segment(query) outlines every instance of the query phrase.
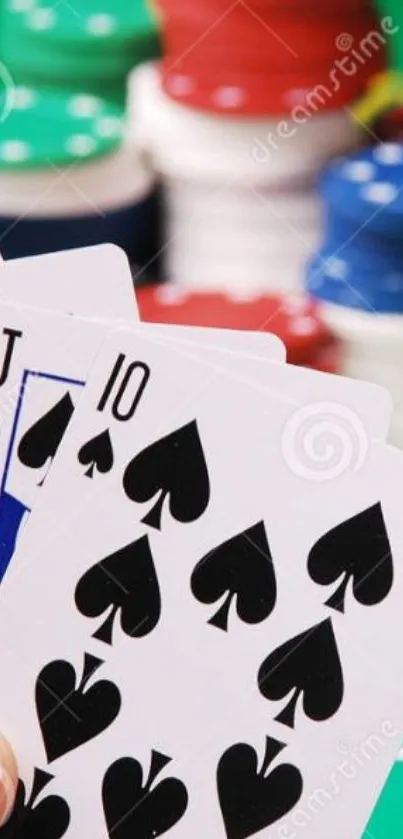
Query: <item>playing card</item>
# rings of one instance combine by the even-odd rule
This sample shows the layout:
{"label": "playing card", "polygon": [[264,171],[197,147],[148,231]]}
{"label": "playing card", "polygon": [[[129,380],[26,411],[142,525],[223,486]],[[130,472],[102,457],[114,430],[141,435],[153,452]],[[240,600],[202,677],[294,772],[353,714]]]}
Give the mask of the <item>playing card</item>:
{"label": "playing card", "polygon": [[[0,385],[1,430],[0,443],[0,573],[3,573],[13,553],[18,535],[32,508],[69,422],[95,356],[110,328],[109,322],[97,322],[57,316],[35,309],[21,309],[0,304],[0,318],[5,325],[3,331],[4,359]],[[209,329],[168,326],[153,326],[149,329],[156,335],[161,334],[168,339],[181,335],[182,351],[204,347],[203,352],[214,353],[227,350],[254,354],[274,360],[284,360],[284,347],[277,337],[268,334],[242,333]],[[82,464],[92,470],[95,460],[100,471],[108,471],[113,465],[112,445],[107,433],[83,446],[80,456]]]}
{"label": "playing card", "polygon": [[42,485],[82,389],[86,374],[108,330],[105,323],[52,314],[43,310],[23,309],[16,306],[0,305],[3,366],[0,378],[0,564],[3,572],[12,554],[17,536],[25,517],[31,509],[38,491]]}
{"label": "playing card", "polygon": [[0,274],[0,301],[15,303],[25,307],[32,306],[92,318],[138,320],[138,314],[130,268],[126,255],[116,246],[107,244],[98,246],[2,262]]}
{"label": "playing card", "polygon": [[[0,649],[4,680],[13,688],[0,694],[1,723],[16,747],[21,773],[20,813],[28,799],[28,823],[53,823],[53,835],[79,838],[86,832],[102,837],[211,835],[239,839],[262,832],[263,836],[290,836],[306,820],[311,839],[323,837],[331,819],[333,835],[359,836],[400,743],[403,726],[403,664],[400,655],[403,583],[401,516],[397,487],[403,476],[403,455],[370,440],[371,426],[362,420],[362,397],[369,392],[359,384],[317,373],[228,355],[217,358],[186,353],[174,343],[143,337],[139,326],[136,335],[115,335],[105,344],[61,445],[36,510],[23,534],[1,590]],[[325,536],[351,518],[377,507],[378,535],[393,565],[393,585],[380,585],[377,598],[357,597],[363,569],[352,561],[334,567],[327,583],[311,579],[312,559]],[[108,430],[114,462],[108,472],[82,461],[82,446]],[[353,784],[345,781],[342,747],[351,741],[368,754]],[[344,613],[325,603],[345,573],[349,577]],[[217,571],[200,580],[202,559],[217,553]],[[353,541],[358,553],[368,537],[360,519]],[[308,653],[287,657],[276,652],[286,645],[290,652],[308,643]],[[249,576],[243,570],[238,537],[245,532],[244,562],[251,563]],[[277,680],[266,664],[271,656],[277,663]],[[380,405],[384,392],[374,388],[373,405]],[[265,564],[255,561],[258,550],[265,552]],[[379,744],[374,755],[368,748],[374,737]],[[367,573],[374,569],[372,544]],[[233,562],[227,545],[235,539]],[[324,667],[320,673],[312,650]]]}

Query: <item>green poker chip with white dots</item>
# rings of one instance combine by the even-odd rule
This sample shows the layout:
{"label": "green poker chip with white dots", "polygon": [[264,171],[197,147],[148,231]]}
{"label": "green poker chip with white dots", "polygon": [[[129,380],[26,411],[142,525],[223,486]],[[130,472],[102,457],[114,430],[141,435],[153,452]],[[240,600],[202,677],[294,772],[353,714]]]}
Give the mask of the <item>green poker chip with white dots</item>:
{"label": "green poker chip with white dots", "polygon": [[[145,0],[80,0],[79,12],[75,11],[69,3],[55,3],[51,0],[36,0],[24,14],[24,25],[31,30],[41,34],[45,38],[60,42],[84,41],[87,49],[96,48],[103,43],[130,41],[134,38],[146,36],[157,28],[156,20]],[[7,0],[9,10],[15,10],[15,3],[20,8],[19,0]]]}
{"label": "green poker chip with white dots", "polygon": [[23,169],[31,169],[72,163],[76,161],[87,161],[108,153],[119,147],[122,141],[123,119],[123,111],[100,98],[87,94],[76,94],[64,95],[48,90],[25,87],[18,87],[13,91],[9,91],[0,96],[0,116],[3,120],[0,126],[0,170]]}
{"label": "green poker chip with white dots", "polygon": [[5,0],[2,25],[7,37],[3,37],[5,48],[9,36],[16,35],[21,39],[21,44],[31,42],[45,49],[50,46],[70,49],[75,47],[81,51],[75,57],[80,61],[84,54],[98,56],[107,60],[111,52],[132,54],[137,50],[155,49],[158,38],[158,28],[156,19],[145,0],[81,0],[77,12],[70,3],[62,2],[56,3],[52,0],[34,0],[30,3],[26,0]]}
{"label": "green poker chip with white dots", "polygon": [[27,80],[34,86],[58,84],[76,86],[84,81],[84,87],[92,91],[100,81],[111,84],[118,83],[124,88],[125,78],[132,68],[139,63],[160,56],[160,44],[157,23],[147,5],[146,0],[80,0],[79,14],[70,3],[48,0],[0,0],[4,5],[1,14],[0,37],[0,52],[3,63],[15,77],[17,81],[23,83]]}

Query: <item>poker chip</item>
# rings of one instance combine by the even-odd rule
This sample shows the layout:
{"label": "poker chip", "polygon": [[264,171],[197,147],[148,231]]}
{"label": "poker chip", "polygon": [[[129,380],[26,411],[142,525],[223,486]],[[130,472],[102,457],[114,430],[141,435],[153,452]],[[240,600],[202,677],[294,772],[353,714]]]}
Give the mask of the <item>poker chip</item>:
{"label": "poker chip", "polygon": [[[325,17],[335,17],[347,14],[366,13],[373,7],[369,0],[334,0],[331,5],[325,5],[319,0],[282,0],[281,9],[290,14],[311,16],[319,14]],[[182,9],[185,14],[193,11],[195,7],[191,0],[150,0],[150,4],[158,15],[170,15]],[[257,13],[270,9],[277,11],[279,7],[278,0],[255,0],[249,5]],[[203,5],[218,14],[222,14],[226,7],[223,0],[205,0]]]}
{"label": "poker chip", "polygon": [[306,288],[314,298],[328,301],[347,308],[380,313],[398,313],[403,312],[403,266],[400,271],[394,272],[386,268],[383,273],[376,274],[376,270],[371,271],[370,261],[363,265],[356,261],[356,268],[350,260],[347,246],[340,255],[334,256],[332,251],[321,250],[319,257],[313,259],[308,268]]}
{"label": "poker chip", "polygon": [[278,121],[268,118],[257,120],[234,118],[228,119],[211,114],[199,113],[174,101],[162,89],[159,64],[148,63],[136,69],[131,75],[129,81],[127,130],[131,144],[149,154],[156,170],[164,176],[179,177],[216,185],[229,180],[248,185],[276,185],[289,183],[293,186],[309,183],[322,165],[331,158],[355,147],[359,142],[360,134],[356,125],[343,109],[321,113],[299,125],[292,123],[283,126],[283,136],[278,135]]}
{"label": "poker chip", "polygon": [[[319,309],[319,315],[338,340],[342,349],[340,357],[340,372],[349,377],[378,384],[388,390],[392,398],[394,409],[390,438],[390,443],[403,446],[403,385],[401,372],[403,363],[403,316],[399,314],[386,314],[370,311],[360,311],[327,302],[322,302]],[[379,835],[384,836],[382,831]],[[385,813],[384,809],[382,819]]]}
{"label": "poker chip", "polygon": [[294,291],[299,288],[307,258],[317,245],[320,207],[316,193],[303,190],[289,190],[284,194],[255,186],[253,190],[229,183],[222,183],[214,189],[208,184],[171,178],[164,181],[165,208],[164,221],[164,274],[167,279],[183,288],[246,292]]}
{"label": "poker chip", "polygon": [[288,361],[295,364],[314,364],[319,357],[330,367],[335,364],[335,343],[329,330],[320,319],[317,306],[310,302],[301,298],[289,298],[284,295],[252,295],[244,297],[227,294],[187,292],[170,284],[164,284],[158,287],[139,289],[137,295],[140,316],[143,321],[159,323],[171,323],[181,325],[200,326],[253,331],[268,331],[278,336],[286,344]]}
{"label": "poker chip", "polygon": [[17,0],[6,0],[5,7],[8,14],[22,29],[40,34],[41,41],[48,41],[63,46],[74,43],[83,47],[87,52],[98,51],[102,44],[108,46],[130,44],[136,39],[140,40],[155,37],[156,26],[154,17],[147,3],[142,0],[134,0],[130,4],[123,0],[81,0],[79,14],[75,14],[65,3],[55,4],[50,0],[35,0],[31,3],[22,4]]}
{"label": "poker chip", "polygon": [[322,180],[321,191],[325,201],[335,214],[355,223],[356,227],[368,224],[371,232],[385,233],[390,237],[399,237],[401,230],[401,221],[403,210],[403,145],[396,143],[384,143],[362,149],[345,159],[338,160],[330,165]]}
{"label": "poker chip", "polygon": [[83,212],[77,215],[59,216],[24,216],[0,215],[0,241],[4,259],[12,259],[108,243],[115,244],[125,250],[130,260],[141,266],[153,265],[159,246],[157,234],[158,206],[154,193],[131,205],[127,205],[115,210]]}
{"label": "poker chip", "polygon": [[[332,68],[328,65],[307,70],[302,69],[297,73],[280,73],[274,76],[270,69],[260,76],[254,74],[249,78],[247,74],[236,70],[225,75],[211,67],[206,67],[203,72],[190,67],[184,58],[180,65],[175,59],[166,60],[162,64],[163,87],[167,94],[178,102],[198,110],[228,115],[255,117],[290,115],[297,124],[316,117],[319,113],[341,108],[354,102],[362,93],[366,85],[366,75],[361,71],[337,84],[334,91],[323,87],[322,79],[328,76]],[[270,85],[262,82],[266,79],[270,79]]]}
{"label": "poker chip", "polygon": [[159,198],[154,175],[141,158],[134,155],[132,150],[124,146],[96,159],[78,161],[64,169],[57,165],[23,169],[0,169],[0,246],[5,258],[9,259],[99,244],[106,241],[121,246],[131,259],[141,266],[151,262],[154,268],[154,256],[160,250],[159,233]]}
{"label": "poker chip", "polygon": [[145,0],[136,0],[130,3],[120,0],[81,0],[79,14],[67,3],[54,3],[49,0],[37,0],[31,3],[22,3],[18,0],[7,0],[3,11],[0,39],[2,59],[19,83],[34,85],[69,84],[73,90],[85,81],[85,88],[93,93],[101,79],[113,86],[119,81],[123,90],[125,77],[135,64],[159,54],[159,40],[156,20]]}
{"label": "poker chip", "polygon": [[[203,60],[205,73],[211,65],[220,70],[224,76],[236,70],[242,78],[245,73],[249,75],[252,70],[263,78],[270,78],[269,73],[294,71],[301,68],[334,63],[338,41],[342,52],[343,48],[342,33],[346,33],[346,52],[361,41],[368,33],[368,26],[375,26],[375,19],[362,14],[347,14],[344,20],[337,16],[313,15],[307,23],[306,13],[286,13],[278,8],[265,10],[262,4],[259,14],[253,14],[255,4],[251,3],[252,13],[241,3],[233,5],[222,19],[217,21],[209,5],[201,4],[196,13],[193,8],[187,12],[181,7],[163,18],[163,32],[164,54],[167,63],[179,59],[179,66],[182,67],[180,56],[192,53],[192,67]],[[202,30],[207,31],[212,26],[207,38],[198,45],[197,41]],[[216,25],[212,27],[215,18]]]}
{"label": "poker chip", "polygon": [[19,80],[27,81],[32,80],[33,84],[69,83],[73,86],[79,83],[83,84],[83,79],[90,88],[93,82],[101,79],[107,81],[118,79],[123,79],[132,66],[131,62],[124,59],[121,54],[107,53],[102,61],[94,63],[94,59],[86,53],[76,56],[75,51],[61,50],[59,45],[48,44],[44,48],[40,45],[32,45],[16,32],[14,39],[11,35],[7,40],[7,47],[3,51],[3,55],[14,76]]}
{"label": "poker chip", "polygon": [[18,87],[9,94],[4,92],[0,97],[0,113],[8,117],[3,121],[0,142],[0,171],[20,170],[68,163],[79,160],[90,160],[112,151],[120,145],[122,138],[122,110],[101,99],[88,94],[64,95],[50,90],[26,87]]}
{"label": "poker chip", "polygon": [[364,61],[355,61],[354,72],[341,73],[337,80],[335,57],[348,58],[354,46],[363,44],[368,33],[377,29],[377,24],[369,8],[356,14],[350,11],[342,15],[315,14],[307,21],[303,11],[293,15],[263,4],[258,1],[254,4],[234,4],[229,8],[218,2],[205,3],[196,10],[176,3],[161,3],[164,56],[162,66],[163,85],[168,95],[180,102],[198,109],[232,115],[256,116],[289,113],[297,106],[307,108],[311,115],[324,110],[331,110],[352,102],[364,91],[371,76],[384,68],[384,56],[379,44]]}
{"label": "poker chip", "polygon": [[359,311],[323,301],[313,301],[318,307],[321,319],[325,322],[329,329],[342,340],[346,347],[358,357],[366,356],[371,358],[371,362],[377,359],[393,363],[398,360],[399,365],[403,350],[403,317],[399,314],[386,314],[369,311]]}
{"label": "poker chip", "polygon": [[315,297],[346,307],[386,313],[403,313],[403,247],[401,236],[403,213],[403,145],[396,143],[382,143],[337,161],[330,166],[322,181],[322,190],[326,211],[323,243],[309,265],[307,272],[307,288]]}
{"label": "poker chip", "polygon": [[96,159],[86,160],[79,160],[65,173],[57,167],[47,166],[21,170],[15,169],[0,169],[0,215],[18,215],[55,218],[117,210],[142,200],[155,188],[155,177],[142,158],[123,146]]}
{"label": "poker chip", "polygon": [[89,86],[98,79],[112,80],[117,79],[124,79],[134,65],[157,55],[160,51],[155,47],[151,47],[146,43],[140,43],[134,56],[133,51],[122,49],[115,50],[108,48],[106,52],[100,56],[93,55],[85,51],[77,54],[78,47],[73,44],[68,48],[52,42],[43,44],[35,42],[31,43],[31,38],[18,31],[7,36],[6,45],[2,52],[7,64],[17,78],[30,78],[34,81],[38,80],[50,83],[57,81],[68,81],[73,84],[84,78]]}

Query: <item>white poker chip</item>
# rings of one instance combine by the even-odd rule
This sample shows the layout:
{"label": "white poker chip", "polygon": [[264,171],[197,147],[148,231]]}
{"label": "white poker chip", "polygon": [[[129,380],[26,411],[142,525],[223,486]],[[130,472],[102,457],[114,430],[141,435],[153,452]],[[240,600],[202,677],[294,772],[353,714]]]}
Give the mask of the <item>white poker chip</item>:
{"label": "white poker chip", "polygon": [[320,227],[320,202],[314,192],[290,191],[284,196],[266,189],[247,189],[242,185],[227,184],[213,190],[212,185],[169,178],[165,183],[165,222],[164,275],[174,283],[187,290],[206,290],[225,291],[232,294],[268,293],[282,291],[296,291],[300,289],[305,263],[316,246]]}
{"label": "white poker chip", "polygon": [[320,314],[323,321],[341,342],[343,349],[341,356],[342,366],[341,372],[348,377],[377,384],[387,389],[391,396],[393,404],[393,415],[389,438],[389,442],[403,448],[403,380],[402,376],[403,362],[403,315],[395,314],[380,314],[349,309],[334,304],[321,303]]}
{"label": "white poker chip", "polygon": [[186,107],[169,98],[161,87],[158,63],[149,63],[135,69],[129,80],[128,109],[128,135],[133,145],[148,150],[157,170],[166,176],[187,178],[217,184],[231,180],[252,185],[310,182],[326,161],[355,147],[359,139],[358,128],[344,110],[317,114],[302,124],[286,124],[278,119],[245,119],[208,115]]}
{"label": "white poker chip", "polygon": [[93,161],[79,162],[65,172],[50,167],[28,171],[0,171],[0,216],[22,216],[26,218],[39,218],[84,215],[96,215],[103,212],[117,210],[141,201],[154,189],[156,178],[141,156],[134,154],[133,149],[123,146],[118,150]]}
{"label": "white poker chip", "polygon": [[366,354],[374,358],[380,357],[390,360],[400,358],[403,365],[403,314],[382,314],[353,309],[349,309],[339,305],[321,302],[320,309],[321,315],[328,326],[346,344],[357,349],[353,350],[359,354],[363,347]]}

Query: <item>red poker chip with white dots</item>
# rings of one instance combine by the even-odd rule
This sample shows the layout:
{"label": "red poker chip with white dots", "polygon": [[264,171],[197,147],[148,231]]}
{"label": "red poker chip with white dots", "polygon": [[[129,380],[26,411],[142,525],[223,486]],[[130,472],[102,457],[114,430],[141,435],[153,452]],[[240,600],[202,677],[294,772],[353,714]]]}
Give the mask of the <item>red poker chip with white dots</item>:
{"label": "red poker chip with white dots", "polygon": [[270,332],[278,336],[286,346],[288,363],[302,364],[331,372],[337,372],[338,364],[338,350],[336,342],[326,326],[320,319],[316,305],[308,300],[294,300],[281,295],[260,295],[245,299],[220,293],[195,293],[182,290],[172,285],[167,284],[161,286],[141,288],[137,290],[137,299],[141,320],[146,322],[209,327],[250,331]]}
{"label": "red poker chip with white dots", "polygon": [[[202,7],[202,13],[185,13],[180,10],[163,18],[163,30],[164,52],[168,62],[177,60],[184,56],[196,66],[200,61],[205,69],[212,65],[225,74],[236,67],[239,72],[258,73],[269,70],[273,72],[298,73],[306,67],[312,68],[319,63],[333,65],[337,58],[342,59],[376,26],[375,17],[368,15],[349,15],[332,18],[316,16],[308,22],[305,15],[292,16],[286,15],[282,11],[266,9],[265,14],[255,14],[246,4],[238,3],[220,20]],[[324,77],[321,82],[332,84],[331,80]],[[363,56],[367,61],[372,62],[369,56]],[[342,79],[348,79],[347,73]]]}
{"label": "red poker chip with white dots", "polygon": [[[261,75],[242,73],[235,69],[224,74],[213,67],[206,67],[201,71],[185,58],[175,64],[166,57],[162,62],[162,86],[165,93],[172,99],[185,106],[206,112],[223,116],[265,117],[290,116],[302,121],[325,111],[334,111],[349,105],[361,96],[367,85],[369,74],[362,69],[349,79],[345,78],[334,92],[324,90],[321,80],[329,74],[330,66],[320,69],[301,71],[296,74],[274,74],[268,70],[262,71]],[[380,58],[374,59],[376,73],[380,71],[383,62]],[[269,79],[270,83],[265,84],[265,79]]]}
{"label": "red poker chip with white dots", "polygon": [[[203,24],[185,22],[175,15],[166,19],[163,25],[164,55],[162,62],[162,83],[166,94],[182,104],[208,112],[231,116],[260,116],[292,113],[295,107],[301,106],[308,110],[308,116],[326,110],[334,110],[349,104],[360,96],[367,87],[370,77],[384,69],[384,55],[380,48],[362,62],[355,62],[351,73],[352,60],[348,51],[338,51],[329,34],[326,43],[321,34],[323,27],[315,23],[315,33],[310,28],[308,39],[306,20],[297,45],[288,49],[268,32],[267,28],[250,16],[244,22],[235,23],[229,15],[216,25],[207,21]],[[374,27],[373,17],[363,15],[353,40],[347,23],[342,22],[336,36],[344,46],[358,42]],[[347,62],[348,75],[335,67],[335,57]],[[321,44],[317,57],[312,43]]]}

